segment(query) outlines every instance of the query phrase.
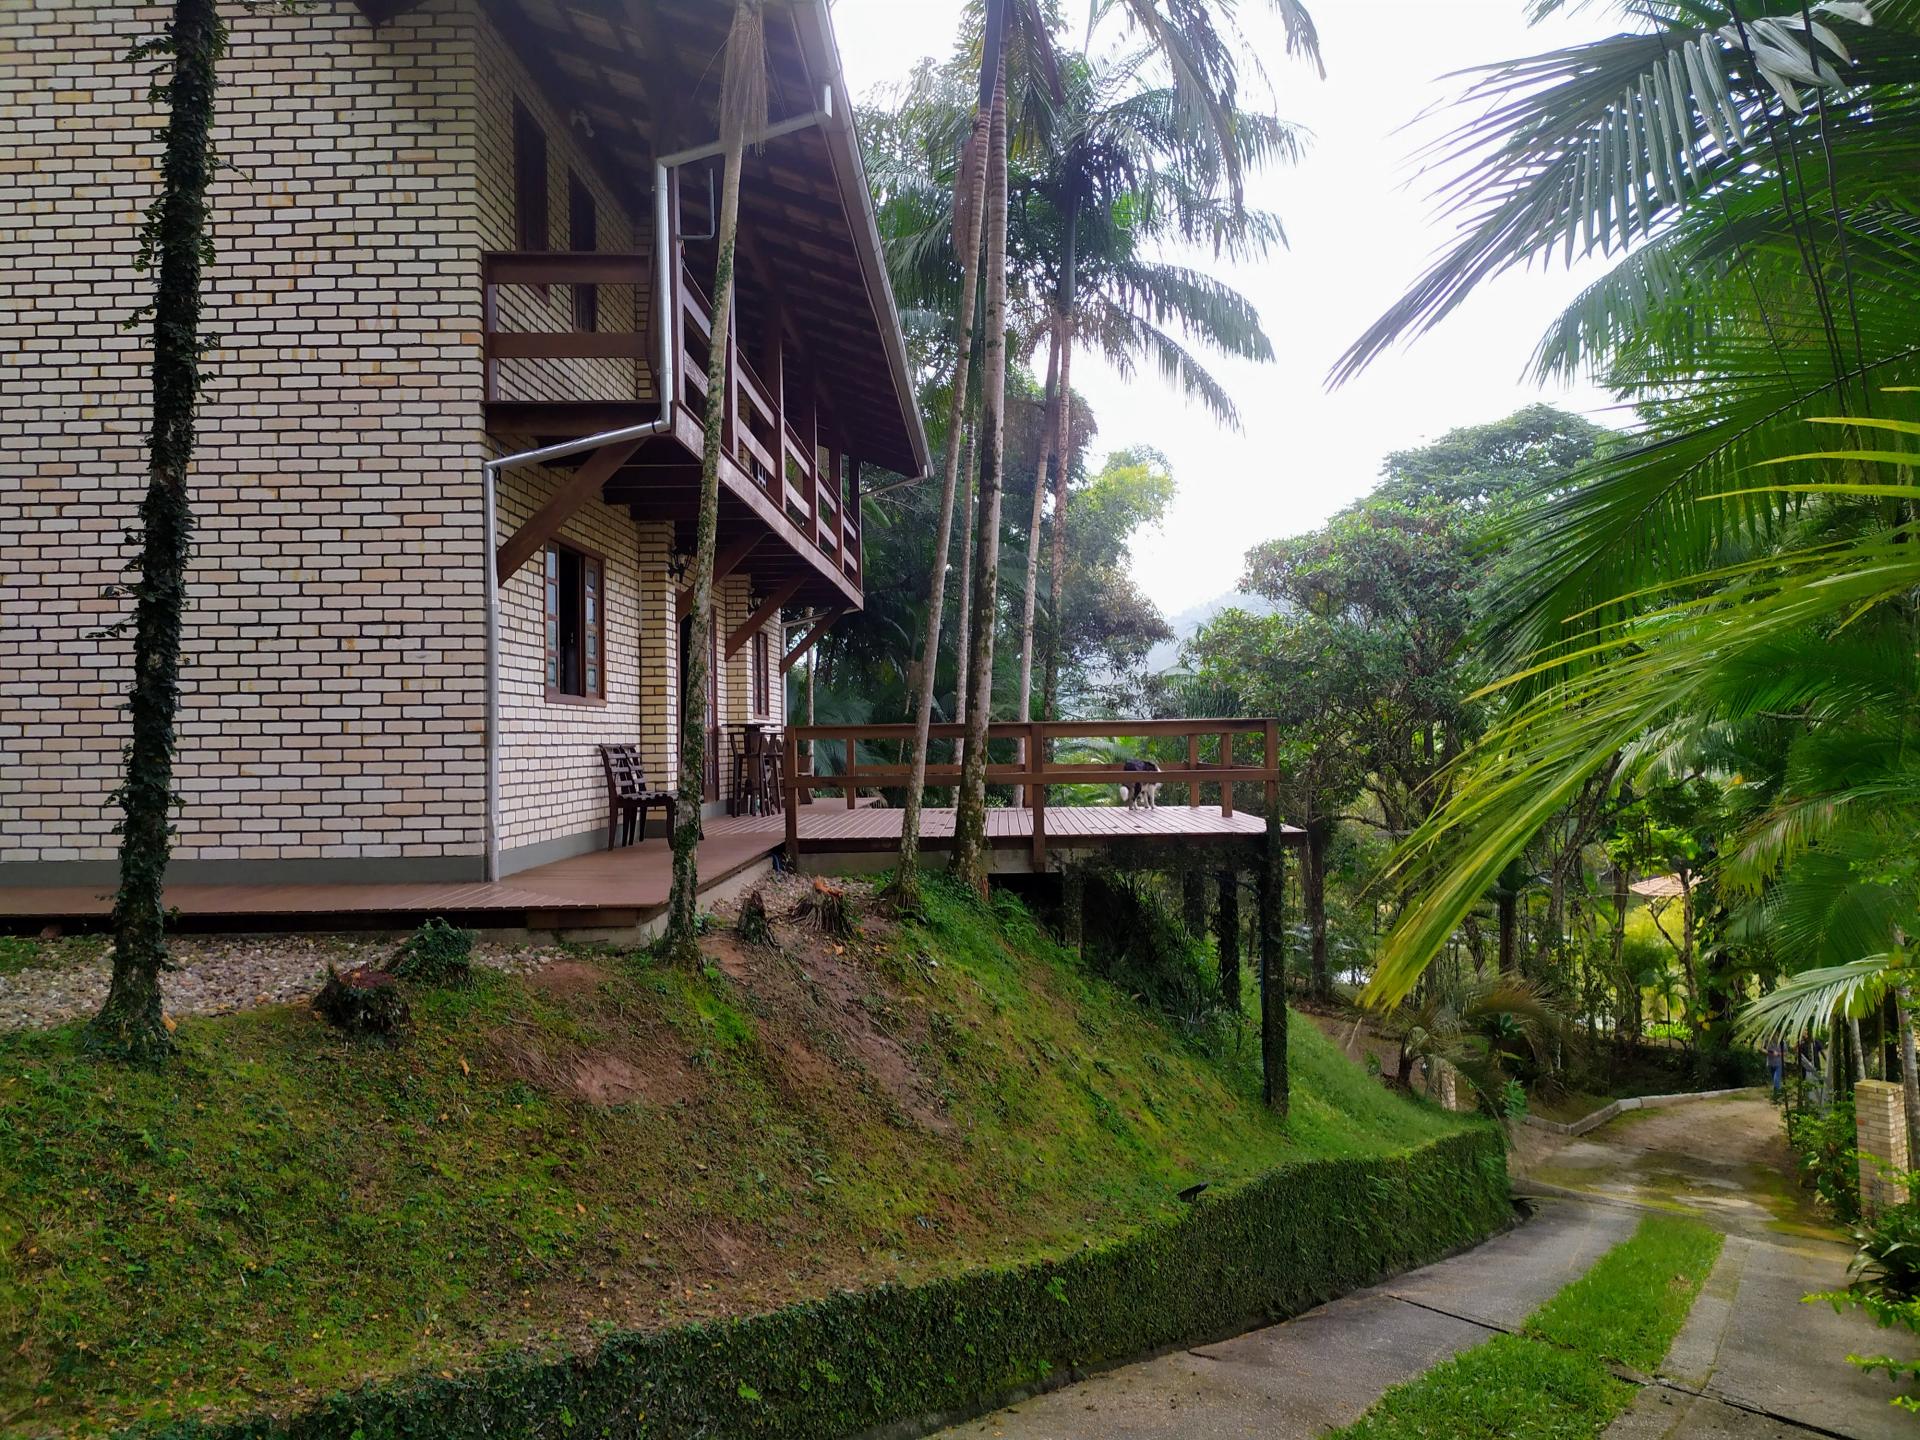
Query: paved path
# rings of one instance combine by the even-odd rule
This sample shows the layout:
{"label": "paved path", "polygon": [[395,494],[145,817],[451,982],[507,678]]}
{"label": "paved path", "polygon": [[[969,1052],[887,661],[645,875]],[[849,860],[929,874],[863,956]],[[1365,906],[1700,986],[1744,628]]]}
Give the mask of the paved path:
{"label": "paved path", "polygon": [[1729,1232],[1724,1252],[1655,1383],[1643,1388],[1606,1440],[1806,1440],[1817,1435],[1912,1440],[1914,1421],[1889,1405],[1890,1385],[1845,1366],[1848,1350],[1885,1349],[1890,1339],[1857,1317],[1799,1303],[1801,1295],[1841,1284],[1849,1251],[1805,1206],[1783,1176],[1778,1115],[1763,1101],[1741,1099],[1635,1113],[1534,1163],[1534,1219],[1472,1251],[1331,1303],[1287,1323],[1107,1372],[942,1433],[956,1440],[1003,1437],[1007,1440],[1308,1440],[1356,1420],[1384,1391],[1500,1330],[1510,1329],[1632,1231],[1647,1208],[1692,1213]]}

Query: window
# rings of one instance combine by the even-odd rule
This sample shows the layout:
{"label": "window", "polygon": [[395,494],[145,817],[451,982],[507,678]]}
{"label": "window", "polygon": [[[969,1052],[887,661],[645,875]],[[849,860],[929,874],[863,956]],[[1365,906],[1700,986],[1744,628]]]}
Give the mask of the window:
{"label": "window", "polygon": [[768,633],[763,629],[754,634],[752,653],[752,705],[754,713],[763,717],[776,718],[772,716],[770,646]]}
{"label": "window", "polygon": [[557,544],[548,546],[544,558],[546,689],[548,698],[566,701],[599,701],[605,698],[604,650],[604,562],[600,558]]}
{"label": "window", "polygon": [[517,248],[522,251],[547,251],[550,247],[547,153],[546,135],[538,122],[522,103],[516,102],[513,115],[514,203],[514,224]]}
{"label": "window", "polygon": [[[597,250],[597,215],[592,193],[575,172],[569,170],[568,179],[569,201],[569,226],[568,249],[577,252],[591,252]],[[592,284],[575,284],[573,288],[574,329],[581,332],[591,332],[597,329],[597,287]]]}

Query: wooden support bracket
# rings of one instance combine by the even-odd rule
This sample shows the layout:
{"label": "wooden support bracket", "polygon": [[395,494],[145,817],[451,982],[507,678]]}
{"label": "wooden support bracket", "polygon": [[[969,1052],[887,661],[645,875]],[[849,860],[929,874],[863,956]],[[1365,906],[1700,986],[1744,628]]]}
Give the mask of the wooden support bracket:
{"label": "wooden support bracket", "polygon": [[738,626],[727,637],[725,655],[729,660],[738,652],[752,634],[761,629],[801,587],[804,577],[795,577],[779,586]]}
{"label": "wooden support bracket", "polygon": [[845,612],[845,608],[837,608],[828,611],[807,631],[798,644],[793,647],[782,660],[780,668],[783,675],[788,673],[801,656],[813,647],[824,634]]}
{"label": "wooden support bracket", "polygon": [[546,503],[499,548],[496,559],[498,581],[505,583],[560,530],[566,521],[589,499],[598,495],[603,487],[640,446],[638,439],[603,446],[592,452]]}

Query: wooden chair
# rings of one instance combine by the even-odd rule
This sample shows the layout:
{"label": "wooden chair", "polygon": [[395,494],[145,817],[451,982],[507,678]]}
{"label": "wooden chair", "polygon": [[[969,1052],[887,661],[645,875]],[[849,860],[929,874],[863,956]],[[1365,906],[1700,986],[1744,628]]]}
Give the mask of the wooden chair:
{"label": "wooden chair", "polygon": [[766,725],[758,731],[753,747],[756,751],[755,778],[758,788],[761,814],[778,814],[784,811],[784,728]]}
{"label": "wooden chair", "polygon": [[730,743],[730,772],[728,798],[728,813],[731,817],[752,814],[755,795],[753,742],[751,727],[732,727],[726,732]]}
{"label": "wooden chair", "polygon": [[621,843],[632,844],[644,840],[648,815],[656,805],[664,811],[670,832],[677,820],[677,797],[672,791],[647,789],[637,745],[604,744],[599,747],[608,784],[609,814],[609,850]]}

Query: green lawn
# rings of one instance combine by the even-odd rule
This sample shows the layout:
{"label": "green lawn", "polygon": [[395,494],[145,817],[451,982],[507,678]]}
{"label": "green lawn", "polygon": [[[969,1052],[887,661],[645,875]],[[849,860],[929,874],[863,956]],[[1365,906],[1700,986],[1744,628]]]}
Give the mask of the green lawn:
{"label": "green lawn", "polygon": [[1527,1321],[1520,1334],[1498,1336],[1389,1391],[1354,1425],[1335,1433],[1339,1440],[1591,1440],[1631,1403],[1635,1386],[1614,1374],[1613,1365],[1653,1373],[1681,1327],[1719,1251],[1722,1234],[1696,1222],[1648,1216],[1630,1239],[1605,1254],[1585,1276],[1566,1287]]}
{"label": "green lawn", "polygon": [[104,1066],[83,1055],[77,1029],[0,1038],[0,1435],[101,1428],[136,1416],[279,1405],[365,1378],[468,1365],[505,1348],[578,1349],[603,1332],[769,1308],[805,1294],[1064,1250],[1179,1207],[1182,1186],[1246,1178],[1292,1158],[1405,1150],[1465,1123],[1389,1093],[1339,1056],[1308,1022],[1292,1025],[1294,1120],[1285,1129],[1258,1103],[1257,1036],[1245,1026],[1189,1037],[1088,973],[1015,907],[988,913],[938,890],[927,922],[896,928],[875,920],[846,954],[791,933],[781,955],[716,943],[713,963],[689,973],[637,952],[593,954],[525,980],[484,972],[466,989],[411,992],[414,1025],[399,1045],[347,1041],[297,1006],[181,1023],[182,1056],[158,1074]]}

